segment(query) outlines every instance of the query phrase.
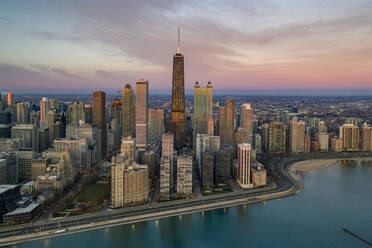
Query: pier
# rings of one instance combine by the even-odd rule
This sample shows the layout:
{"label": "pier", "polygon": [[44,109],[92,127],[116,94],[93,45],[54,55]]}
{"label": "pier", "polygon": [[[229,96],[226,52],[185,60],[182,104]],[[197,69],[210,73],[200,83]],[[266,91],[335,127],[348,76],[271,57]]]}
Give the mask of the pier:
{"label": "pier", "polygon": [[342,227],[342,231],[343,230],[348,233],[352,235],[357,238],[366,243],[370,246],[372,246],[372,243],[359,235],[356,233],[355,233],[347,228],[348,227],[343,226],[345,227]]}

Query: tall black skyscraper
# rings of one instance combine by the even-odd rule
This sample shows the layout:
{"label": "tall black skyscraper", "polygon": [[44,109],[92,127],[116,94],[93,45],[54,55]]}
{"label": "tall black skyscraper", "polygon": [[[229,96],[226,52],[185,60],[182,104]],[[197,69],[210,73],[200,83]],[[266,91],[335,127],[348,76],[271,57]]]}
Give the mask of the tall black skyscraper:
{"label": "tall black skyscraper", "polygon": [[178,25],[178,36],[177,53],[173,57],[173,66],[172,89],[171,117],[171,129],[174,135],[174,143],[176,148],[182,147],[185,143],[185,105],[184,82],[184,56],[180,52],[180,28]]}

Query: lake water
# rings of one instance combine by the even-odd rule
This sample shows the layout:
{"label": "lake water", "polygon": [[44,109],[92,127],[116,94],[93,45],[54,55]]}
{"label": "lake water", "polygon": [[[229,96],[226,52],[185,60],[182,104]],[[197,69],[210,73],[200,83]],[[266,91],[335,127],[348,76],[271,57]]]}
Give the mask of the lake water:
{"label": "lake water", "polygon": [[112,248],[123,247],[127,248],[136,247],[150,247],[154,248],[175,247],[214,247],[340,247],[370,247],[361,241],[343,231],[341,227],[345,225],[351,230],[372,241],[372,167],[352,164],[342,164],[338,163],[330,167],[314,171],[304,173],[305,188],[301,193],[295,196],[254,204],[206,212],[204,216],[200,213],[164,219],[135,224],[135,226],[127,225],[80,233],[17,245],[16,247],[38,248],[43,247],[69,248],[80,247],[98,248],[105,247]]}

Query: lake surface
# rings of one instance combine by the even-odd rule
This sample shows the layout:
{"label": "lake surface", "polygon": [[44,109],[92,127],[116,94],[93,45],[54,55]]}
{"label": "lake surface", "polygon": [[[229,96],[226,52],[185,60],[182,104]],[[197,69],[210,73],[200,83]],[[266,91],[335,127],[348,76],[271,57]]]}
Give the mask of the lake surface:
{"label": "lake surface", "polygon": [[372,167],[349,162],[345,164],[338,163],[330,167],[314,171],[303,173],[305,184],[304,190],[299,195],[259,203],[207,212],[182,216],[164,219],[135,224],[135,226],[127,225],[80,233],[17,245],[16,247],[34,248],[45,247],[67,248],[82,247],[97,248],[105,247],[112,248],[123,247],[127,248],[140,247],[162,248],[167,247],[202,247],[300,247],[370,247],[341,229],[345,225],[350,229],[372,242]]}

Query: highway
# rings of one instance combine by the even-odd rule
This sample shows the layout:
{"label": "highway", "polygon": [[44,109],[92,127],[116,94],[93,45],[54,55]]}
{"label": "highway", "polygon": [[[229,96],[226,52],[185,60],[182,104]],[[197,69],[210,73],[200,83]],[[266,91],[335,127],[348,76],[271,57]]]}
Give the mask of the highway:
{"label": "highway", "polygon": [[[233,206],[283,197],[292,195],[300,192],[303,187],[303,182],[301,177],[295,177],[289,173],[289,166],[295,162],[303,160],[319,158],[343,158],[372,157],[372,153],[329,153],[325,154],[304,154],[302,155],[273,158],[269,164],[271,171],[278,180],[278,185],[260,189],[225,193],[184,200],[178,200],[166,202],[162,202],[155,205],[144,205],[114,210],[107,210],[95,213],[50,220],[50,221],[43,220],[37,222],[0,228],[0,246],[11,245],[37,239],[41,239],[78,232],[102,228],[109,226],[127,224],[185,214]],[[59,229],[66,229],[67,231],[63,233],[53,233]]]}

